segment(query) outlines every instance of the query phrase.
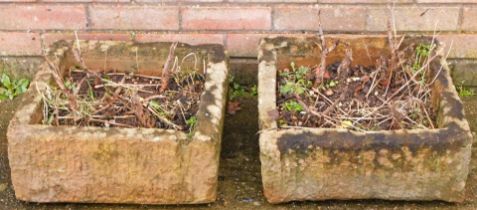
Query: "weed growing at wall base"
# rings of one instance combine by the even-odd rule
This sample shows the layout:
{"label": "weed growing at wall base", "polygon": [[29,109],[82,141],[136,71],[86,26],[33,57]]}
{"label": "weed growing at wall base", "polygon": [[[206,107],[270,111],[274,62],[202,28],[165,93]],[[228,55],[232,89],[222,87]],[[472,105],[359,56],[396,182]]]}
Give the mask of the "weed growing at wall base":
{"label": "weed growing at wall base", "polygon": [[30,81],[26,79],[14,79],[4,72],[0,75],[0,101],[6,100],[7,99],[11,100],[15,98],[17,96],[25,92],[26,92],[27,89],[29,85]]}

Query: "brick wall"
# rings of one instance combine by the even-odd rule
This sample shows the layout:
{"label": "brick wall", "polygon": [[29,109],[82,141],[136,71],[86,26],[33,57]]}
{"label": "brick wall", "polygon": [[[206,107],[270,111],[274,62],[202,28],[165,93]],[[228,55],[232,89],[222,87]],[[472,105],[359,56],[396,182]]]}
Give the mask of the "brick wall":
{"label": "brick wall", "polygon": [[[202,43],[219,43],[225,45],[232,57],[254,57],[256,53],[256,46],[260,37],[271,34],[312,34],[317,32],[318,9],[321,11],[322,23],[325,33],[380,34],[386,31],[386,25],[390,12],[388,0],[175,0],[0,0],[0,56],[37,56],[54,41],[61,39],[73,39],[76,30],[80,39],[107,40],[132,40],[140,42],[159,41],[180,41],[193,44]],[[450,56],[454,58],[477,58],[477,0],[396,0],[394,6],[395,26],[399,31],[413,34],[418,33],[432,34],[434,30],[438,31],[440,40],[446,43],[454,43]]]}

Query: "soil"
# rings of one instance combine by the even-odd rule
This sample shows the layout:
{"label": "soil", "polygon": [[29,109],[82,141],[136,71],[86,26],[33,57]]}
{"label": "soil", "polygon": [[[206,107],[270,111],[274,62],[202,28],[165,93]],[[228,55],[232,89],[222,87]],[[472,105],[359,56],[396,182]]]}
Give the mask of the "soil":
{"label": "soil", "polygon": [[389,71],[391,61],[387,58],[382,58],[376,66],[367,67],[356,65],[346,64],[345,60],[328,65],[321,79],[317,82],[316,72],[322,71],[318,65],[310,67],[298,66],[291,64],[290,69],[284,69],[279,73],[277,81],[277,103],[279,110],[279,126],[284,127],[295,126],[329,128],[344,128],[361,131],[374,130],[385,130],[427,128],[436,128],[436,111],[431,104],[430,95],[431,84],[434,80],[435,75],[429,67],[424,67],[421,60],[414,69],[410,66],[416,61],[411,59],[393,71]]}
{"label": "soil", "polygon": [[199,106],[200,97],[204,86],[204,77],[200,74],[176,74],[170,79],[166,90],[161,92],[161,78],[159,77],[129,73],[122,73],[111,71],[94,73],[93,71],[72,69],[64,79],[67,88],[74,97],[77,104],[75,109],[82,114],[75,117],[71,106],[61,106],[61,102],[67,101],[71,103],[71,99],[61,91],[51,91],[61,100],[59,104],[53,96],[48,102],[48,116],[43,123],[58,125],[98,126],[105,127],[149,127],[182,130],[186,131],[195,125],[190,119],[194,119]]}

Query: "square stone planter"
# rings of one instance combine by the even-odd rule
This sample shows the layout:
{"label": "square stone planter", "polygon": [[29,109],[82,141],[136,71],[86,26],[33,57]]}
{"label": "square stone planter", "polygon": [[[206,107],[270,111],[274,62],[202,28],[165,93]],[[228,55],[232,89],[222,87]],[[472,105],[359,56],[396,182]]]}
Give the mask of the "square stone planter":
{"label": "square stone planter", "polygon": [[[49,65],[44,64],[38,72],[8,128],[8,151],[13,185],[16,197],[21,200],[36,202],[76,202],[99,203],[176,204],[185,204],[206,203],[215,201],[216,195],[220,147],[228,83],[227,78],[228,69],[227,58],[221,45],[202,45],[194,46],[179,44],[175,52],[180,60],[190,53],[197,54],[197,62],[190,56],[182,62],[182,67],[196,65],[202,70],[206,66],[206,80],[197,115],[198,122],[192,135],[179,131],[165,129],[52,126],[41,124],[43,102],[37,91],[43,91],[39,83],[51,81],[51,76],[48,72]],[[114,69],[118,71],[131,71],[148,75],[161,75],[162,67],[166,59],[171,43],[152,43],[142,44],[126,42],[98,41],[80,42],[83,60],[89,69],[100,71]],[[51,47],[49,57],[64,73],[73,65],[78,65],[74,59],[70,43],[62,41]]]}
{"label": "square stone planter", "polygon": [[[353,199],[425,200],[441,200],[453,202],[463,201],[463,195],[470,162],[472,136],[467,122],[464,117],[463,106],[455,90],[445,61],[439,59],[431,64],[433,72],[443,68],[432,88],[432,100],[438,111],[438,129],[422,129],[360,132],[343,129],[309,128],[301,127],[290,129],[278,128],[276,120],[276,82],[277,72],[285,68],[293,61],[299,66],[304,65],[318,64],[320,59],[319,38],[291,38],[279,37],[277,38],[266,38],[261,41],[259,49],[259,92],[260,153],[264,194],[269,202],[276,203],[298,200]],[[353,63],[366,66],[374,63],[379,56],[388,54],[387,37],[350,36],[328,36],[328,41],[338,39],[350,43],[353,50]],[[339,61],[344,57],[344,49],[339,48],[328,56],[328,63]],[[407,39],[404,44],[419,40]]]}

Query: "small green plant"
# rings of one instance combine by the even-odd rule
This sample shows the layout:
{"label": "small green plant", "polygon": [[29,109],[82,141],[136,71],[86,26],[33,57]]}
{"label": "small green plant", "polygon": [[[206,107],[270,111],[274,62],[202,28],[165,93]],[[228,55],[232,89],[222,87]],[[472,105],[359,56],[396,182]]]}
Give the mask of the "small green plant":
{"label": "small green plant", "polygon": [[197,117],[195,116],[194,116],[190,117],[190,118],[186,120],[186,123],[189,128],[189,131],[187,135],[190,139],[193,135],[193,131],[197,123]]}
{"label": "small green plant", "polygon": [[325,85],[327,89],[328,88],[332,88],[338,85],[338,81],[332,80],[331,80]]}
{"label": "small green plant", "polygon": [[285,71],[280,73],[280,76],[285,80],[285,84],[280,86],[279,89],[280,94],[285,95],[292,94],[296,94],[300,95],[304,93],[306,89],[308,89],[312,86],[312,82],[308,80],[307,81],[306,75],[307,76],[310,70],[309,68],[304,66],[299,66],[301,67],[297,68],[293,62],[289,65],[292,67],[291,71]]}
{"label": "small green plant", "polygon": [[153,100],[151,100],[150,102],[149,100],[148,106],[152,108],[155,112],[156,113],[163,117],[167,117],[167,113],[165,112],[163,107],[157,102]]}
{"label": "small green plant", "polygon": [[194,116],[190,117],[190,118],[186,120],[186,124],[190,127],[191,130],[194,128],[197,123],[197,117],[195,116]]}
{"label": "small green plant", "polygon": [[422,66],[422,62],[430,55],[431,49],[432,46],[429,44],[420,44],[416,47],[415,52],[415,60],[413,66],[413,70],[415,71],[419,70]]}
{"label": "small green plant", "polygon": [[93,87],[90,83],[91,82],[87,81],[88,89],[88,98],[89,96],[90,100],[94,101],[95,99],[96,101],[95,96],[94,92]]}
{"label": "small green plant", "polygon": [[241,85],[235,82],[234,81],[231,85],[231,91],[229,96],[230,100],[233,100],[239,97],[242,97],[246,95],[246,91],[244,87]]}
{"label": "small green plant", "polygon": [[67,80],[65,81],[64,82],[64,86],[69,90],[74,92],[76,90],[76,86],[72,81],[68,80]]}
{"label": "small green plant", "polygon": [[248,86],[242,85],[237,82],[235,82],[235,78],[232,76],[230,76],[229,79],[229,100],[231,100],[232,101],[242,97],[256,96],[258,93],[257,87],[256,85],[250,86],[252,87]]}
{"label": "small green plant", "polygon": [[475,95],[475,91],[473,89],[469,88],[463,86],[464,81],[462,81],[460,85],[456,87],[457,90],[460,97],[468,97],[473,96]]}
{"label": "small green plant", "polygon": [[26,92],[30,82],[26,79],[13,79],[8,75],[6,73],[2,73],[0,77],[0,101],[7,99],[11,100],[17,96],[25,92]]}
{"label": "small green plant", "polygon": [[257,85],[253,85],[250,90],[250,94],[253,96],[257,96],[258,94],[258,90]]}
{"label": "small green plant", "polygon": [[284,109],[287,111],[296,112],[300,112],[304,110],[304,109],[301,104],[300,105],[297,101],[293,100],[291,100],[286,102],[282,105],[284,105]]}
{"label": "small green plant", "polygon": [[353,123],[352,122],[348,120],[343,120],[345,121],[341,121],[341,126],[339,127],[347,129],[348,128],[352,127]]}
{"label": "small green plant", "polygon": [[303,85],[291,81],[287,81],[285,84],[280,86],[280,93],[285,95],[290,94],[296,93],[296,94],[300,95],[304,93],[305,91],[305,87],[303,87]]}

